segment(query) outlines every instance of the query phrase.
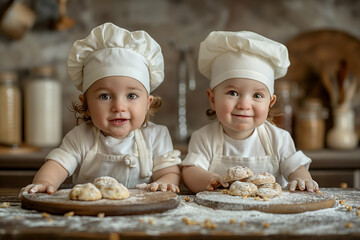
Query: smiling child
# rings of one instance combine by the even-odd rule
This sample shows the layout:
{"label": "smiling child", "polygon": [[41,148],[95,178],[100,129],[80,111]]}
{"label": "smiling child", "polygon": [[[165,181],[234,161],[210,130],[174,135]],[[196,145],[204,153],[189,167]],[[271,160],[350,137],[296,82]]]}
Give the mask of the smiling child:
{"label": "smiling child", "polygon": [[254,173],[265,172],[273,174],[280,185],[285,188],[289,181],[289,188],[292,192],[296,189],[314,191],[318,189],[318,185],[312,179],[308,169],[311,160],[300,151],[296,150],[293,140],[288,132],[275,126],[267,120],[271,115],[271,109],[277,100],[274,94],[274,80],[285,76],[289,63],[287,48],[283,45],[253,32],[244,31],[238,32],[214,31],[200,44],[199,57],[199,71],[210,80],[210,88],[206,91],[211,107],[208,116],[215,115],[217,121],[209,124],[194,132],[191,137],[188,149],[188,154],[182,163],[183,169],[183,181],[190,190],[194,192],[213,190],[221,185],[228,186],[222,178],[230,167],[239,166],[249,167]]}

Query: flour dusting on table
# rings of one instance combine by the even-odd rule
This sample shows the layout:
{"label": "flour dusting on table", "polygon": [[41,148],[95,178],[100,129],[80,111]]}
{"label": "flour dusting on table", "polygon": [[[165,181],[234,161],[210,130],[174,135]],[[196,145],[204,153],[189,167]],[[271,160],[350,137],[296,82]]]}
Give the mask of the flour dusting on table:
{"label": "flour dusting on table", "polygon": [[[195,233],[206,234],[227,233],[241,235],[253,235],[260,234],[264,235],[281,234],[288,234],[294,236],[301,235],[319,234],[340,236],[343,234],[360,234],[360,220],[356,215],[356,207],[359,207],[360,201],[360,195],[358,191],[343,190],[340,194],[334,195],[336,202],[335,206],[331,208],[316,211],[293,214],[273,214],[250,210],[246,211],[217,210],[199,205],[194,202],[195,195],[179,195],[181,202],[177,208],[163,213],[140,215],[106,217],[102,218],[86,216],[78,216],[66,217],[53,215],[48,218],[44,218],[41,213],[36,211],[23,209],[19,206],[12,206],[8,208],[0,208],[0,226],[7,226],[0,231],[4,232],[6,228],[10,226],[16,229],[21,226],[21,229],[41,228],[49,226],[61,229],[65,232],[79,232],[86,231],[106,233],[117,232],[122,233],[137,232],[142,231],[151,236],[166,234],[182,233],[189,234]],[[186,217],[197,222],[203,222],[208,219],[217,224],[217,229],[207,229],[200,225],[188,225],[181,220]],[[352,206],[354,210],[348,211],[344,205],[339,204],[339,199],[344,199],[346,203]],[[353,223],[353,228],[346,228],[345,226],[349,222]],[[269,223],[268,227],[264,227],[264,223]],[[280,199],[273,201],[285,201]],[[242,221],[246,225],[240,225]],[[190,199],[188,203],[185,198]],[[53,221],[49,221],[50,217]],[[323,192],[327,191],[322,189]]]}

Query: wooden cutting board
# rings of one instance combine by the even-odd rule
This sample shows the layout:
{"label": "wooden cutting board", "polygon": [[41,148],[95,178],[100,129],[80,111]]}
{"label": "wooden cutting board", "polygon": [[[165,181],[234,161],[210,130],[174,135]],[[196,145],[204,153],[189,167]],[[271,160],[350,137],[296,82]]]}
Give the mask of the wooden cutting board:
{"label": "wooden cutting board", "polygon": [[74,211],[75,215],[82,215],[95,216],[99,213],[105,213],[105,216],[128,215],[132,215],[163,212],[175,208],[179,205],[180,201],[177,194],[169,192],[149,192],[137,189],[129,189],[130,194],[130,198],[121,200],[113,200],[103,199],[95,201],[85,201],[69,200],[69,193],[71,189],[64,189],[58,191],[53,194],[38,193],[34,194],[25,194],[21,201],[22,208],[41,211],[53,214],[64,214],[68,212]]}
{"label": "wooden cutting board", "polygon": [[318,193],[312,193],[304,191],[289,192],[288,190],[284,190],[281,196],[268,200],[270,201],[256,200],[253,197],[243,198],[239,196],[233,196],[225,194],[219,190],[217,191],[210,191],[200,192],[196,194],[195,201],[198,204],[216,209],[231,210],[257,210],[262,212],[282,214],[306,212],[333,207],[335,203],[335,199],[331,194],[324,192],[322,194]]}

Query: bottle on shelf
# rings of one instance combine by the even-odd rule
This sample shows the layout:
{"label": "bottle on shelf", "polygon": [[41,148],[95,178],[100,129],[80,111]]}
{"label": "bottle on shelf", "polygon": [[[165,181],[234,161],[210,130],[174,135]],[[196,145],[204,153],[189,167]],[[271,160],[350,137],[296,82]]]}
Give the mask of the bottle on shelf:
{"label": "bottle on shelf", "polygon": [[21,144],[22,140],[22,115],[21,92],[18,85],[18,77],[16,72],[9,71],[0,73],[0,144],[6,146],[17,147]]}

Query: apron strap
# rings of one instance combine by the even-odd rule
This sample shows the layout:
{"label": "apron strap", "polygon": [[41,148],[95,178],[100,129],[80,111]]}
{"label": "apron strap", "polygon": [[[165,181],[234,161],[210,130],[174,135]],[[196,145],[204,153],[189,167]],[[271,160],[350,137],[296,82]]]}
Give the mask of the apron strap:
{"label": "apron strap", "polygon": [[138,148],[139,155],[140,169],[140,173],[141,177],[145,178],[146,177],[150,177],[152,173],[151,164],[151,160],[149,156],[145,141],[142,133],[139,129],[136,129],[134,133],[135,133],[135,140],[137,144]]}
{"label": "apron strap", "polygon": [[222,155],[223,155],[224,136],[222,125],[219,121],[217,135],[215,138],[216,143],[215,147],[216,145],[215,155],[221,156]]}
{"label": "apron strap", "polygon": [[265,124],[262,124],[257,128],[260,140],[265,150],[266,154],[271,156],[275,157],[275,155],[273,147],[271,143],[271,141],[268,133],[266,129]]}
{"label": "apron strap", "polygon": [[213,152],[214,155],[211,161],[209,169],[209,172],[213,172],[214,171],[214,167],[218,164],[215,164],[219,161],[219,157],[223,155],[224,136],[222,126],[220,122],[218,122],[218,126],[215,138],[214,137],[215,144],[215,148]]}
{"label": "apron strap", "polygon": [[100,130],[98,128],[94,127],[93,126],[93,131],[95,136],[94,137],[94,144],[89,151],[92,151],[96,153],[98,152],[98,144],[100,137]]}

